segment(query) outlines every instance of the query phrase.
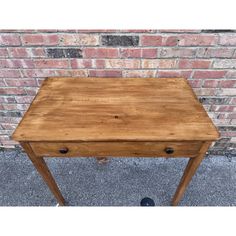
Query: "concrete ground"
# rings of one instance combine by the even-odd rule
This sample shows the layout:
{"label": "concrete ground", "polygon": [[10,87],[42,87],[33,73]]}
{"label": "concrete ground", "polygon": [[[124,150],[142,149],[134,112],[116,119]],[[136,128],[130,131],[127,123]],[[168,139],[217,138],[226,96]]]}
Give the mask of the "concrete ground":
{"label": "concrete ground", "polygon": [[[156,206],[169,206],[171,198],[175,191],[188,159],[138,158],[111,158],[107,164],[99,165],[94,158],[55,158],[46,160],[60,188],[62,193],[70,206],[139,206],[141,199],[145,197],[152,198],[155,202]],[[53,196],[27,157],[26,154],[19,150],[0,151],[0,206],[55,206],[57,203]],[[187,189],[183,198],[179,205],[182,206],[236,206],[236,158],[218,157],[207,157],[202,163]]]}

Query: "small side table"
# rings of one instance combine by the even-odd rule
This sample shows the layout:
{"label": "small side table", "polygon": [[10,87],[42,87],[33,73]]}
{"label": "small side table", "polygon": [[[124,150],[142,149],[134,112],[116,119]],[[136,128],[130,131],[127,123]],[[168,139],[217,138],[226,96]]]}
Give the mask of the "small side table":
{"label": "small side table", "polygon": [[172,205],[177,205],[182,197],[186,188],[212,142],[218,138],[219,134],[206,112],[198,100],[186,79],[180,78],[46,78],[37,95],[12,136],[14,140],[19,141],[37,170],[41,175],[60,205],[64,205],[65,201],[56,183],[45,162],[43,157],[88,157],[95,156],[99,160],[109,157],[188,157],[188,163],[172,201]]}

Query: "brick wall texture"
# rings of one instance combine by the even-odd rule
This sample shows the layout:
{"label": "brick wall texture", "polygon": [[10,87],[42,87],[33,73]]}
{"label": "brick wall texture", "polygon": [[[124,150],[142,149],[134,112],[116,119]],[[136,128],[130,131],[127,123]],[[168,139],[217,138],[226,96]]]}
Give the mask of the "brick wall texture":
{"label": "brick wall texture", "polygon": [[236,150],[236,31],[232,30],[63,30],[0,30],[0,147],[5,148],[13,148],[19,145],[11,140],[10,136],[28,107],[45,77],[54,76],[94,77],[184,77],[188,79],[195,92],[211,118],[218,128],[221,134],[220,140],[215,143],[210,152],[217,155],[232,155]]}

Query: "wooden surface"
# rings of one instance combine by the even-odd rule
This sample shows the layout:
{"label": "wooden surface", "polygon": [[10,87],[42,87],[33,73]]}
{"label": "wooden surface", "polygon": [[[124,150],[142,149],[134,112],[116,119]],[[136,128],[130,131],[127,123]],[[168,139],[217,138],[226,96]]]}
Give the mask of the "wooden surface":
{"label": "wooden surface", "polygon": [[[135,141],[127,142],[122,141],[118,142],[103,142],[69,142],[65,143],[51,142],[30,142],[30,145],[37,156],[52,157],[58,156],[63,157],[74,157],[72,156],[81,157],[90,157],[94,156],[99,157],[109,156],[116,157],[154,157],[158,156],[167,157],[193,157],[197,155],[201,147],[202,143],[198,141],[173,142],[133,142]],[[175,151],[171,154],[168,154],[165,152],[166,148],[171,148]],[[63,148],[67,148],[68,152],[62,155],[59,150]]]}
{"label": "wooden surface", "polygon": [[212,122],[194,94],[191,88],[185,79],[179,78],[107,78],[48,78],[44,82],[36,97],[17,128],[13,135],[13,139],[19,141],[171,141],[216,140],[219,136],[217,131]]}

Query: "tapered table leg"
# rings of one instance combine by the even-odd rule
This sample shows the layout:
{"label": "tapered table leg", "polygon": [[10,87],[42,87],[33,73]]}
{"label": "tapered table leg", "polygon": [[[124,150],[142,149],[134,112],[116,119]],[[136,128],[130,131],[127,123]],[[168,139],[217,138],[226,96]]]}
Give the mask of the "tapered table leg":
{"label": "tapered table leg", "polygon": [[31,147],[28,143],[24,142],[21,142],[22,147],[23,147],[28,155],[28,156],[37,170],[40,174],[44,180],[55,197],[60,205],[65,205],[65,201],[54,179],[43,158],[44,157],[39,157],[35,155],[31,148]]}
{"label": "tapered table leg", "polygon": [[211,142],[204,142],[200,150],[199,155],[193,158],[190,158],[190,159],[186,167],[183,175],[178,186],[178,187],[172,200],[172,205],[174,206],[178,205],[179,202],[183,196],[184,192],[185,192],[186,188],[191,180],[201,162],[204,157],[206,152],[210,146],[211,144]]}

